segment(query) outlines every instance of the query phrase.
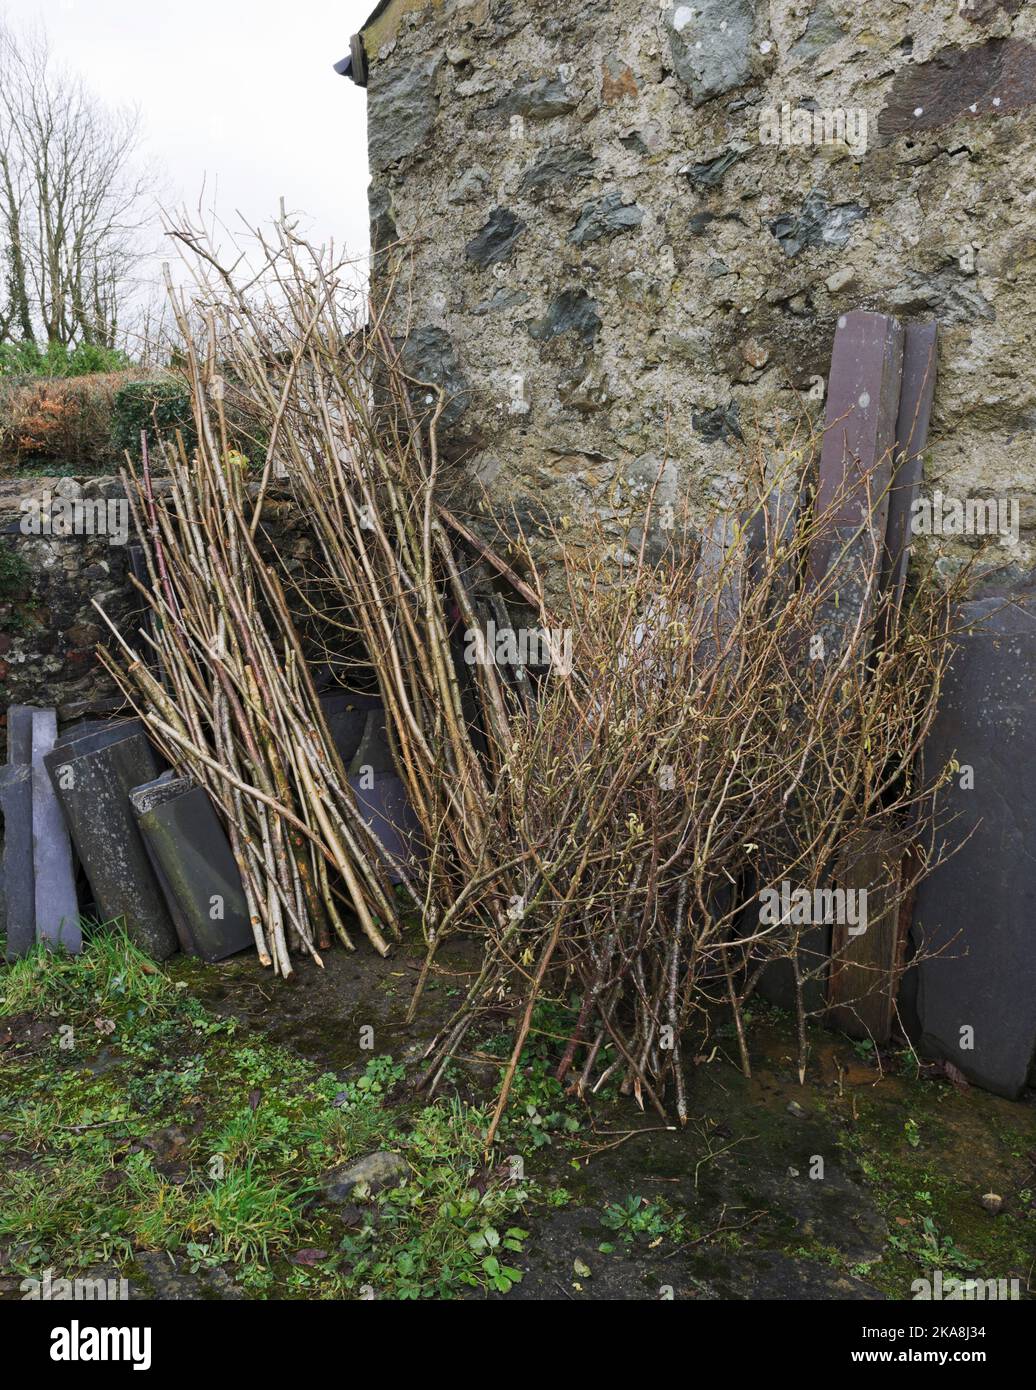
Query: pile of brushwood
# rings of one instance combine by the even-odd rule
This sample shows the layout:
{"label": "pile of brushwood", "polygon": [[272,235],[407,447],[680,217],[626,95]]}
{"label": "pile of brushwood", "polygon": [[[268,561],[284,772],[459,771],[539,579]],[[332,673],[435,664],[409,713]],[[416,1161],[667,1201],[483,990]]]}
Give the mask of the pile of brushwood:
{"label": "pile of brushwood", "polygon": [[[348,947],[353,923],[384,953],[408,914],[419,914],[428,950],[418,994],[438,946],[453,933],[474,933],[482,947],[481,971],[429,1053],[422,1084],[434,1090],[448,1061],[486,1018],[513,1020],[514,1042],[489,1139],[493,1139],[540,1000],[578,1001],[557,1074],[582,1094],[612,1079],[660,1112],[686,1117],[682,1050],[707,1036],[717,1000],[729,1008],[746,1068],[745,1009],[767,965],[783,959],[794,970],[804,1062],[807,984],[828,965],[800,949],[805,928],[790,915],[763,921],[760,890],[783,883],[823,890],[877,833],[910,855],[889,854],[883,902],[890,911],[937,862],[936,776],[919,781],[917,756],[937,706],[963,580],[940,582],[918,562],[906,600],[879,590],[883,546],[866,510],[852,536],[840,534],[862,616],[836,622],[845,570],[815,560],[832,549],[832,520],[811,502],[808,440],[774,458],[749,459],[737,513],[694,526],[684,506],[649,495],[623,546],[607,541],[553,551],[550,599],[530,546],[512,537],[507,562],[448,507],[454,478],[436,446],[443,391],[408,379],[375,304],[366,322],[344,275],[281,222],[242,286],[190,228],[177,233],[198,271],[190,303],[178,300],[198,446],[167,445],[162,464],[172,483],[158,496],[148,460],[128,480],[147,561],[149,622],[113,641],[104,659],[170,759],[207,789],[224,816],[251,909],[260,959],[287,975],[298,950],[319,959],[335,934]],[[419,854],[397,863],[362,819],[326,723],[299,626],[319,611],[338,676],[348,685],[346,653],[358,653],[384,704],[393,759],[421,828]],[[305,582],[260,545],[270,491],[289,487],[311,523],[313,556]],[[489,619],[506,628],[503,593],[520,604],[554,657],[545,668],[499,662],[482,637]],[[255,422],[256,459],[244,459],[228,433],[227,412]],[[816,634],[837,634],[821,653]]]}

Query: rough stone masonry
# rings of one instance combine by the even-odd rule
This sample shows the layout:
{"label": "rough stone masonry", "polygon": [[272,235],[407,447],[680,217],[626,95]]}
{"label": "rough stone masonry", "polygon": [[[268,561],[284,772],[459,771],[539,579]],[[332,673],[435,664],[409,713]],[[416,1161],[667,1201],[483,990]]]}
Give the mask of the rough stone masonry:
{"label": "rough stone masonry", "polygon": [[445,443],[500,507],[513,507],[526,529],[560,523],[573,543],[593,511],[614,531],[664,463],[667,492],[686,484],[700,508],[729,495],[748,447],[791,448],[807,420],[820,421],[836,316],[855,306],[940,321],[939,375],[925,481],[947,498],[1017,498],[1021,525],[1017,544],[993,536],[938,537],[947,566],[980,547],[983,562],[1029,571],[1034,556],[1036,320],[1036,6],[1017,0],[874,0],[865,7],[845,0],[574,0],[559,6],[525,0],[387,0],[367,22],[353,76],[368,83],[370,201],[377,287],[399,276],[394,324],[414,376],[446,386]]}

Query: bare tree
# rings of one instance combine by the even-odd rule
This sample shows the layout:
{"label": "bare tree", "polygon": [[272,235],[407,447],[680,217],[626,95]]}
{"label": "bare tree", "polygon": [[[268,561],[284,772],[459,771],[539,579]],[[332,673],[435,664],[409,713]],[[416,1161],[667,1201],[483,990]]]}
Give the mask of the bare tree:
{"label": "bare tree", "polygon": [[149,219],[154,176],[138,164],[139,114],[134,110],[108,108],[87,91],[80,80],[56,68],[46,36],[41,30],[18,33],[0,22],[0,246],[5,272],[0,298],[0,340],[16,338],[69,347],[84,343],[113,347],[119,339],[121,317],[132,295],[133,273],[143,253],[142,232]]}

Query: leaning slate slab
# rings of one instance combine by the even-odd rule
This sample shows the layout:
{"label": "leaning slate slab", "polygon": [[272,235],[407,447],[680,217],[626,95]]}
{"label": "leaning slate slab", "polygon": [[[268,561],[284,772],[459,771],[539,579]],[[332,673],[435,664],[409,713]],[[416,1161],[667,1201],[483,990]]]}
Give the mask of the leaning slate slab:
{"label": "leaning slate slab", "polygon": [[918,1001],[924,1053],[952,1061],[973,1083],[1013,1099],[1025,1088],[1036,1051],[1036,858],[1032,849],[1036,817],[1036,589],[968,602],[962,612],[970,630],[952,659],[937,718],[924,751],[924,777],[930,778],[953,757],[962,765],[940,797],[946,813],[959,819],[944,832],[947,840],[962,847],[919,886],[913,930],[924,951],[941,950],[939,957],[922,959],[918,967]]}
{"label": "leaning slate slab", "polygon": [[32,764],[32,732],[34,707],[23,705],[13,705],[8,708],[7,723],[7,760],[9,764]]}
{"label": "leaning slate slab", "polygon": [[832,576],[817,618],[826,653],[834,660],[843,651],[860,619],[868,627],[873,609],[884,549],[903,364],[904,332],[898,321],[888,315],[858,310],[839,317],[832,354],[816,509],[824,524],[812,546],[808,564],[814,585]]}
{"label": "leaning slate slab", "polygon": [[213,963],[254,945],[254,937],[239,872],[224,830],[206,792],[182,777],[161,778],[132,791],[130,797],[142,835],[159,871],[175,917],[185,921],[191,943],[202,958]]}
{"label": "leaning slate slab", "polygon": [[[368,713],[363,737],[349,767],[349,779],[359,810],[388,853],[403,865],[412,864],[415,858],[419,823],[407,797],[405,787],[395,769],[386,735],[384,710],[378,708]],[[392,882],[400,882],[402,875],[390,863],[387,874]]]}
{"label": "leaning slate slab", "polygon": [[81,752],[83,740],[55,748],[43,758],[99,909],[105,919],[123,918],[131,940],[156,959],[165,959],[177,949],[177,937],[129,802],[129,791],[156,778],[161,770],[152,746],[142,734],[135,733],[101,747]]}
{"label": "leaning slate slab", "polygon": [[933,403],[937,369],[937,322],[907,324],[905,331],[901,390],[896,429],[895,470],[891,487],[882,576],[882,590],[891,593],[896,609],[901,604],[905,587],[912,535],[911,524],[914,505],[922,484],[923,460]]}
{"label": "leaning slate slab", "polygon": [[347,693],[328,694],[321,697],[321,706],[331,736],[343,764],[347,768],[352,760],[364,734],[370,710],[381,708],[381,702],[374,697]]}
{"label": "leaning slate slab", "polygon": [[153,871],[160,886],[176,932],[181,951],[194,957],[199,955],[189,920],[182,908],[150,841],[140,825],[140,815],[162,799],[163,791],[171,783],[180,782],[172,771],[165,771],[154,781],[130,791],[130,799]]}
{"label": "leaning slate slab", "polygon": [[57,733],[57,718],[55,709],[36,709],[32,717],[32,821],[36,939],[78,955],[82,948],[82,939],[69,835],[63,815],[44,765],[44,757],[53,749]]}
{"label": "leaning slate slab", "polygon": [[57,738],[55,746],[73,750],[78,754],[101,748],[134,734],[142,734],[146,731],[143,723],[138,717],[86,721],[62,732]]}
{"label": "leaning slate slab", "polygon": [[35,942],[35,889],[32,838],[32,768],[28,763],[6,765],[0,769],[0,800],[4,821],[3,867],[6,914],[6,959],[10,961],[20,958],[30,951]]}

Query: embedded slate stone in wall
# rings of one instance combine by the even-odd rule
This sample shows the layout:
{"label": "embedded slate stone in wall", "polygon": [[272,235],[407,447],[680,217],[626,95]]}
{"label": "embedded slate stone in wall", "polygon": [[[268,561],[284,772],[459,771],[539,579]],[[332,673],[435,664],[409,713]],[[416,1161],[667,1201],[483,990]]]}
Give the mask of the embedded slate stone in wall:
{"label": "embedded slate stone in wall", "polygon": [[953,1062],[971,1081],[1013,1099],[1023,1090],[1036,1054],[1036,861],[1031,840],[1036,817],[1036,630],[1035,589],[1029,587],[966,604],[962,612],[969,631],[953,659],[937,718],[924,752],[924,776],[931,777],[952,758],[962,766],[939,797],[945,815],[958,817],[946,830],[945,843],[961,847],[919,885],[912,934],[924,951],[942,953],[918,963],[918,1007],[922,1028],[921,1050]]}
{"label": "embedded slate stone in wall", "polygon": [[465,247],[465,256],[482,267],[510,259],[514,254],[518,239],[527,228],[525,223],[506,208],[494,208],[483,228]]}
{"label": "embedded slate stone in wall", "polygon": [[893,84],[879,119],[879,133],[886,135],[940,128],[963,118],[971,119],[999,117],[1027,110],[1036,102],[1036,47],[1019,39],[992,39],[981,46],[964,49],[952,46],[942,49],[931,60],[903,71]]}
{"label": "embedded slate stone in wall", "polygon": [[579,98],[562,79],[543,78],[520,81],[493,109],[496,113],[508,116],[518,115],[537,121],[544,121],[571,112],[578,103]]}
{"label": "embedded slate stone in wall", "polygon": [[369,94],[369,155],[372,168],[383,169],[421,150],[431,135],[435,121],[437,106],[435,87],[440,61],[438,54],[395,69],[389,80],[372,85]]}
{"label": "embedded slate stone in wall", "polygon": [[846,36],[846,31],[828,3],[821,3],[811,13],[801,37],[794,43],[790,51],[792,58],[809,64],[825,50]]}
{"label": "embedded slate stone in wall", "polygon": [[799,214],[784,214],[770,223],[770,230],[779,243],[784,254],[790,258],[798,255],[804,248],[824,245],[843,246],[850,240],[852,224],[867,216],[867,209],[857,204],[847,203],[830,206],[822,193],[812,191],[806,199]]}
{"label": "embedded slate stone in wall", "polygon": [[588,150],[570,146],[549,146],[539,153],[535,161],[523,174],[520,186],[522,192],[535,201],[540,200],[559,187],[565,193],[575,184],[583,182],[592,177],[598,162]]}
{"label": "embedded slate stone in wall", "polygon": [[754,3],[750,0],[693,0],[689,4],[678,0],[664,16],[676,75],[689,87],[695,106],[745,83],[751,72],[751,42],[754,23]]}
{"label": "embedded slate stone in wall", "polygon": [[529,329],[530,336],[535,340],[545,342],[567,333],[574,333],[587,347],[592,345],[602,325],[595,302],[582,289],[568,289],[552,300],[544,317],[530,324]]}
{"label": "embedded slate stone in wall", "polygon": [[586,203],[581,209],[579,218],[569,237],[572,243],[580,245],[635,229],[643,222],[644,212],[634,203],[623,203],[622,194],[617,190],[611,190],[602,197]]}
{"label": "embedded slate stone in wall", "polygon": [[[446,427],[456,423],[466,411],[470,399],[466,380],[449,337],[441,328],[419,327],[407,335],[402,347],[402,362],[405,372],[417,382],[426,383],[443,388],[446,395],[446,404],[440,417],[441,424]],[[436,398],[426,399],[418,389],[416,393],[426,409],[434,407]]]}

